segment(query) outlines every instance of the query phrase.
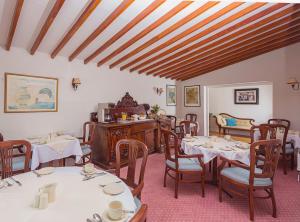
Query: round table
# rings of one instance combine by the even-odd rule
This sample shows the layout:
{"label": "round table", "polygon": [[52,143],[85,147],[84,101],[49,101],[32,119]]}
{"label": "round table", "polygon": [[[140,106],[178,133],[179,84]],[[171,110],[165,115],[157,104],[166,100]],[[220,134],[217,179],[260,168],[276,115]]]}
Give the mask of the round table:
{"label": "round table", "polygon": [[[248,165],[250,164],[250,145],[249,144],[237,141],[228,141],[223,138],[219,137],[195,136],[191,138],[186,138],[182,139],[181,145],[181,149],[183,150],[185,154],[203,154],[203,162],[206,164],[212,161],[213,172],[212,177],[212,183],[215,184],[217,183],[217,157],[221,156],[230,160],[236,160]],[[207,148],[203,145],[208,142],[212,142],[213,146],[212,148]],[[236,146],[238,144],[243,144],[249,148],[245,149],[241,149]]]}
{"label": "round table", "polygon": [[[128,186],[122,182],[126,190],[121,194],[112,196],[104,193],[102,188],[99,185],[100,181],[105,177],[115,177],[114,175],[107,173],[103,176],[99,176],[95,178],[85,181],[83,181],[83,175],[79,174],[82,168],[78,167],[57,167],[52,174],[39,177],[35,174],[30,172],[14,176],[14,178],[21,182],[22,186],[15,184],[11,186],[0,189],[0,212],[1,221],[20,222],[51,222],[55,221],[78,222],[84,222],[87,218],[91,218],[94,213],[101,215],[106,211],[110,202],[114,200],[118,200],[122,202],[125,210],[135,211],[136,207],[134,199]],[[53,203],[49,203],[48,208],[44,209],[36,209],[31,206],[37,193],[39,188],[50,183],[57,183],[56,196],[56,201]],[[128,214],[126,221],[134,215],[132,214]],[[8,178],[6,179],[12,184],[14,184],[12,180]],[[111,179],[116,180],[116,178]]]}

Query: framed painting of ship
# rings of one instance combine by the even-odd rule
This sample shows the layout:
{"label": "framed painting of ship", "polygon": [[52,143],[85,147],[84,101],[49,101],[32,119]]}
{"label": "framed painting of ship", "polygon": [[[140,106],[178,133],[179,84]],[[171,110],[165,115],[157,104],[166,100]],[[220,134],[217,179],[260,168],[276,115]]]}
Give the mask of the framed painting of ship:
{"label": "framed painting of ship", "polygon": [[58,112],[58,78],[53,78],[27,75],[19,74],[5,73],[4,112],[7,113],[32,112]]}

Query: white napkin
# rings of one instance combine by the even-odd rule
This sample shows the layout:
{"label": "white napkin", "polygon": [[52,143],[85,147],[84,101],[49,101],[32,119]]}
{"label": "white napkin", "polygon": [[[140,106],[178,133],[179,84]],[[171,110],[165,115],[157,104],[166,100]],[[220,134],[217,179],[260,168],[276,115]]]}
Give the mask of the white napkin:
{"label": "white napkin", "polygon": [[62,154],[63,154],[65,148],[69,145],[71,141],[75,139],[74,137],[67,135],[61,135],[63,136],[58,136],[52,139],[47,145],[48,146],[57,152],[57,153]]}

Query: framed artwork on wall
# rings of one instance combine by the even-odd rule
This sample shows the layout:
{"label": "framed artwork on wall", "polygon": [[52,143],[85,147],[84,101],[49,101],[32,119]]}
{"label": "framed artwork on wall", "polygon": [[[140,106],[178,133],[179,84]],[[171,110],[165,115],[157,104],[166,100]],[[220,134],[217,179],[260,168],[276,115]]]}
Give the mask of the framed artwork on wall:
{"label": "framed artwork on wall", "polygon": [[169,106],[176,106],[176,85],[166,85],[166,105]]}
{"label": "framed artwork on wall", "polygon": [[37,76],[25,75],[19,74],[5,73],[4,113],[8,113],[31,112],[58,112],[58,78],[53,78]]}
{"label": "framed artwork on wall", "polygon": [[257,88],[249,88],[245,89],[235,89],[234,92],[234,103],[237,104],[259,104],[259,89]]}
{"label": "framed artwork on wall", "polygon": [[187,107],[199,107],[201,106],[200,95],[200,85],[194,85],[192,86],[185,86],[184,89],[184,106]]}

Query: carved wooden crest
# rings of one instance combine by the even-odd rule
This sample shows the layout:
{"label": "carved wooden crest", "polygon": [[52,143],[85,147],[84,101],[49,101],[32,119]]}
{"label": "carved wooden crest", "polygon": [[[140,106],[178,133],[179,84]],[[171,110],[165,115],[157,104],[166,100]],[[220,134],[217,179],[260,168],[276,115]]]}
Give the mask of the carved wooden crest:
{"label": "carved wooden crest", "polygon": [[125,96],[119,101],[118,102],[115,108],[133,107],[139,106],[138,105],[138,103],[133,99],[134,98],[130,96],[128,92],[126,92]]}

